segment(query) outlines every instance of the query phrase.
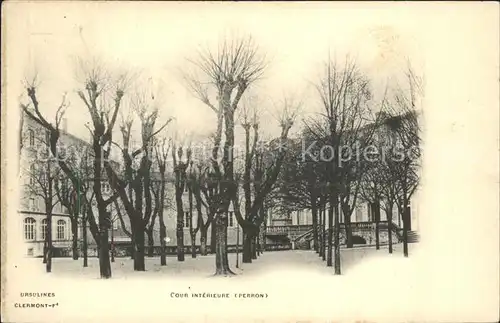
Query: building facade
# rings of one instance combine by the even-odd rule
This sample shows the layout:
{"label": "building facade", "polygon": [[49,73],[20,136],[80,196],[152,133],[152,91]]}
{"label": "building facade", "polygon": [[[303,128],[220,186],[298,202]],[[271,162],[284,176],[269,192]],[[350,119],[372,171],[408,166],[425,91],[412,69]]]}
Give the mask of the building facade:
{"label": "building facade", "polygon": [[[20,156],[20,190],[19,211],[25,247],[24,249],[27,256],[42,256],[47,228],[47,218],[46,201],[51,195],[53,204],[52,213],[52,229],[51,227],[53,246],[57,248],[66,247],[71,244],[71,223],[68,211],[58,200],[53,181],[52,182],[52,192],[47,192],[50,178],[55,178],[60,171],[55,161],[51,161],[47,158],[49,133],[41,126],[25,115],[21,136],[22,142]],[[65,152],[65,148],[72,147],[72,151],[81,151],[89,144],[84,141],[68,133],[63,130],[58,147],[62,154],[71,153],[69,149]],[[50,175],[46,174],[49,168]]]}

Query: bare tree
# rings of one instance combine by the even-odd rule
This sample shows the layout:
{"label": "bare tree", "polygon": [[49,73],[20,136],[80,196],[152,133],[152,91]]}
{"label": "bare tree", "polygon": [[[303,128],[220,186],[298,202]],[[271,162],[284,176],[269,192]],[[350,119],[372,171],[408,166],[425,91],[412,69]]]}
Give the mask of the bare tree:
{"label": "bare tree", "polygon": [[189,147],[186,151],[186,156],[184,161],[184,150],[183,146],[178,146],[174,143],[172,147],[172,156],[174,168],[175,182],[175,196],[177,215],[176,229],[177,247],[177,257],[178,261],[185,261],[184,252],[184,219],[183,194],[187,187],[187,170],[191,161],[192,150]]}
{"label": "bare tree", "polygon": [[88,246],[87,225],[90,218],[94,219],[93,206],[95,202],[94,199],[94,192],[90,193],[90,197],[85,199],[85,203],[82,204],[82,213],[81,217],[82,229],[82,249],[83,263],[83,267],[88,267]]}
{"label": "bare tree", "polygon": [[132,107],[140,121],[141,137],[139,149],[134,149],[131,144],[132,136],[133,117],[131,116],[122,120],[120,127],[123,145],[121,148],[116,142],[112,143],[119,147],[124,163],[123,175],[119,173],[106,157],[104,161],[104,167],[111,186],[118,195],[130,222],[131,228],[134,264],[134,271],[145,271],[145,234],[153,213],[153,200],[151,184],[151,170],[154,145],[154,138],[169,124],[172,119],[168,119],[162,126],[156,128],[158,117],[159,107],[156,103],[153,94],[149,97],[145,92],[138,92],[131,102]]}
{"label": "bare tree", "polygon": [[[203,160],[196,159],[194,155],[195,160],[192,160],[188,181],[189,188],[190,192],[193,196],[194,202],[194,206],[196,209],[196,214],[192,213],[191,216],[191,225],[194,219],[196,219],[196,227],[190,227],[190,231],[195,240],[196,238],[196,233],[200,230],[200,255],[207,255],[207,240],[208,230],[212,223],[215,213],[210,207],[208,202],[211,197],[212,192],[211,191],[210,183],[207,179],[207,174],[209,171],[209,167],[203,163]],[[203,208],[205,208],[206,220],[203,216]],[[193,201],[190,201],[190,209],[191,207]]]}
{"label": "bare tree", "polygon": [[320,210],[320,202],[326,186],[325,178],[326,176],[326,168],[324,163],[317,162],[308,157],[302,150],[306,147],[313,145],[308,152],[314,155],[319,155],[319,147],[314,146],[314,136],[305,129],[303,129],[299,139],[294,145],[281,172],[279,180],[279,188],[276,193],[276,198],[282,201],[279,206],[287,208],[286,212],[289,210],[300,210],[307,209],[311,210],[313,226],[313,241],[315,251],[321,254],[322,238],[324,231],[321,225]]}
{"label": "bare tree", "polygon": [[328,168],[328,174],[327,178],[328,184],[328,241],[327,266],[332,266],[335,262],[335,274],[341,274],[340,255],[340,201],[351,195],[349,191],[351,178],[349,174],[353,169],[343,162],[353,157],[348,155],[350,150],[344,148],[352,148],[358,139],[358,134],[366,122],[367,104],[371,97],[368,80],[364,76],[354,62],[347,59],[343,66],[329,58],[325,64],[319,80],[315,85],[323,110],[322,118],[316,122],[308,124],[308,131],[314,134],[315,138],[328,149],[322,149],[325,154],[320,154],[320,159],[327,162]]}
{"label": "bare tree", "polygon": [[160,185],[158,185],[158,182],[153,182],[152,180],[151,185],[151,190],[153,197],[153,201],[154,207],[149,225],[147,226],[146,231],[148,243],[148,257],[153,257],[154,253],[154,228],[157,218],[159,214],[159,207],[161,206],[160,199]]}
{"label": "bare tree", "polygon": [[[189,228],[191,240],[191,250],[192,258],[196,258],[196,244],[197,234],[204,225],[203,215],[202,210],[202,206],[207,204],[203,200],[201,195],[201,191],[200,187],[202,174],[201,173],[201,167],[195,166],[193,160],[190,161],[187,183],[188,194],[189,210]],[[200,253],[202,254],[206,253],[206,250],[201,250],[202,248],[200,246]],[[205,234],[204,240],[206,245],[206,229]],[[196,208],[196,213],[194,212],[194,208]]]}
{"label": "bare tree", "polygon": [[388,113],[390,117],[385,121],[392,134],[392,137],[395,147],[402,156],[397,163],[393,163],[389,169],[392,173],[392,177],[397,180],[397,193],[396,204],[403,221],[403,242],[404,256],[408,258],[408,231],[411,230],[410,205],[411,198],[415,192],[419,184],[420,176],[420,163],[421,151],[420,146],[421,138],[420,134],[421,130],[419,122],[419,114],[417,108],[418,100],[423,94],[422,79],[416,75],[409,62],[405,74],[408,81],[408,89],[397,88],[394,95],[394,100],[388,103]]}
{"label": "bare tree", "polygon": [[39,198],[43,201],[44,209],[46,216],[46,225],[44,235],[44,261],[46,265],[46,272],[51,272],[52,268],[52,253],[53,249],[52,234],[52,218],[54,207],[59,203],[54,186],[59,176],[60,169],[55,164],[48,151],[45,160],[37,160],[33,161],[30,167],[28,188],[29,196],[33,196],[33,198]]}
{"label": "bare tree", "polygon": [[76,188],[62,171],[59,178],[55,183],[55,190],[60,204],[66,208],[71,222],[72,242],[72,255],[74,260],[78,260],[78,226],[82,212],[82,207],[86,200],[82,195],[86,195],[90,188],[89,187],[87,179],[90,172],[90,152],[88,148],[84,148],[82,156],[70,155],[66,152],[58,154],[58,158],[65,159],[66,163],[74,169],[74,174],[78,179],[78,185]]}
{"label": "bare tree", "polygon": [[[281,133],[279,138],[277,138],[277,149],[267,149],[261,145],[258,148],[259,136],[259,125],[256,110],[250,118],[249,113],[243,113],[242,125],[245,132],[245,154],[244,169],[242,181],[244,196],[244,216],[241,214],[239,202],[240,198],[237,189],[232,197],[236,217],[243,230],[243,263],[250,263],[252,258],[256,259],[256,250],[257,240],[265,217],[264,202],[276,183],[279,174],[286,157],[288,142],[288,134],[294,122],[300,103],[296,103],[290,100],[285,100],[284,105],[283,114],[280,120]],[[250,147],[251,135],[251,130],[253,133],[252,145]]]}
{"label": "bare tree", "polygon": [[[83,60],[79,60],[79,71],[84,74],[82,76],[83,87],[77,91],[78,95],[87,109],[93,123],[88,128],[92,137],[93,167],[93,177],[91,181],[93,185],[93,190],[97,205],[99,221],[99,261],[101,278],[111,278],[111,269],[109,255],[109,230],[111,223],[111,215],[108,208],[115,199],[115,195],[109,198],[105,199],[101,186],[102,179],[104,174],[103,166],[109,165],[109,158],[111,147],[112,134],[126,89],[129,81],[126,74],[119,75],[113,80],[109,72],[104,68],[100,62],[94,61],[87,62]],[[112,98],[113,103],[108,106],[106,97],[108,95]]]}
{"label": "bare tree", "polygon": [[[213,196],[208,200],[212,204],[211,209],[215,212],[216,260],[216,275],[223,275],[234,274],[229,267],[227,255],[227,212],[235,191],[234,165],[233,158],[234,136],[234,124],[235,112],[242,96],[251,84],[260,78],[266,66],[265,58],[260,54],[259,49],[254,43],[250,36],[246,38],[224,39],[215,53],[209,50],[200,51],[195,59],[191,59],[190,63],[204,76],[206,82],[195,76],[186,75],[187,85],[198,98],[217,114],[217,124],[212,153],[211,182]],[[224,125],[224,142],[222,162],[218,162],[218,153],[222,140],[223,123]],[[209,91],[214,91],[218,101],[218,105],[214,105],[209,97]]]}
{"label": "bare tree", "polygon": [[159,193],[158,191],[157,196],[159,203],[158,210],[158,214],[160,225],[160,236],[161,250],[160,254],[161,262],[161,266],[166,266],[166,228],[164,220],[164,213],[166,194],[165,188],[166,182],[166,163],[170,147],[170,140],[168,142],[164,139],[156,141],[155,152],[156,162],[160,176],[159,181]]}
{"label": "bare tree", "polygon": [[[113,196],[105,201],[101,189],[101,177],[103,173],[102,164],[103,159],[107,159],[109,155],[109,148],[105,149],[106,145],[110,147],[110,141],[112,132],[124,93],[127,78],[121,74],[114,83],[104,68],[97,61],[87,62],[79,59],[78,64],[79,70],[82,74],[80,80],[83,84],[83,88],[77,91],[79,96],[85,105],[92,120],[93,127],[89,129],[92,136],[92,150],[93,156],[92,181],[99,214],[99,228],[93,218],[88,218],[90,229],[100,249],[100,270],[101,278],[111,278],[111,269],[109,259],[108,231],[110,223],[109,218],[109,212],[105,209],[117,196]],[[22,105],[23,109],[30,118],[49,131],[50,152],[57,157],[57,144],[61,134],[60,129],[61,121],[68,106],[64,98],[56,112],[55,119],[55,124],[49,123],[40,110],[35,86],[29,84],[26,88],[27,94],[31,101],[31,105]],[[70,179],[74,187],[78,187],[80,180],[75,174],[73,169],[62,159],[58,159],[59,166]],[[111,90],[114,103],[111,107],[107,106],[102,98]]]}

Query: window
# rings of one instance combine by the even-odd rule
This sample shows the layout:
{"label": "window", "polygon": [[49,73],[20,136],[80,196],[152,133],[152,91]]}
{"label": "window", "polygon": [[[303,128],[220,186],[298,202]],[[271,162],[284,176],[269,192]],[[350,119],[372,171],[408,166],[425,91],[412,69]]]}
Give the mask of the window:
{"label": "window", "polygon": [[59,240],[63,240],[65,239],[65,235],[66,223],[64,220],[58,220],[57,223],[57,239]]}
{"label": "window", "polygon": [[189,212],[185,212],[185,222],[184,224],[186,228],[189,228],[190,227],[189,223],[190,225],[190,216]]}
{"label": "window", "polygon": [[113,230],[117,230],[118,228],[118,221],[120,220],[116,219],[112,222],[112,228]]}
{"label": "window", "polygon": [[27,251],[27,256],[33,256],[34,254],[34,249],[32,248],[28,248]]}
{"label": "window", "polygon": [[110,189],[110,187],[109,183],[105,182],[104,182],[102,183],[101,184],[101,189],[103,193],[109,193]]}
{"label": "window", "polygon": [[34,218],[29,217],[24,219],[24,234],[25,240],[35,240],[36,229],[35,226],[36,222]]}
{"label": "window", "polygon": [[66,179],[61,179],[61,189],[63,192],[67,192],[68,188],[68,183]]}
{"label": "window", "polygon": [[360,206],[356,206],[355,211],[356,222],[362,222],[363,213],[362,212],[362,208]]}
{"label": "window", "polygon": [[43,219],[41,222],[41,239],[44,240],[45,240],[47,232],[47,219]]}
{"label": "window", "polygon": [[28,129],[29,145],[31,147],[33,147],[35,144],[35,135],[33,129]]}
{"label": "window", "polygon": [[229,226],[232,227],[234,226],[234,220],[233,211],[231,211],[230,210],[228,219],[229,221]]}
{"label": "window", "polygon": [[35,198],[30,198],[29,201],[29,209],[32,211],[36,211],[37,209],[37,204]]}
{"label": "window", "polygon": [[373,222],[375,221],[374,207],[374,203],[370,202],[369,204],[368,202],[368,221]]}
{"label": "window", "polygon": [[57,154],[57,158],[61,160],[65,160],[67,157],[67,149],[65,145],[63,144],[62,144],[58,147]]}
{"label": "window", "polygon": [[32,164],[30,166],[30,175],[29,173],[30,179],[30,185],[34,185],[36,180],[35,175],[36,177],[35,170],[35,166],[36,165]]}
{"label": "window", "polygon": [[49,145],[50,143],[50,133],[47,129],[47,131],[45,131],[45,141],[46,145]]}

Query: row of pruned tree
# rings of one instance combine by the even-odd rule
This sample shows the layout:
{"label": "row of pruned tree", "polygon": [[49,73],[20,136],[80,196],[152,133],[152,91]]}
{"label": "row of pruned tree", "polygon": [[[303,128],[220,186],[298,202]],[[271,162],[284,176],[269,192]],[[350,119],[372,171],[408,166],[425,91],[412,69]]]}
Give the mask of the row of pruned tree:
{"label": "row of pruned tree", "polygon": [[[48,133],[46,144],[52,161],[45,164],[46,202],[47,219],[51,218],[54,196],[67,208],[72,219],[73,255],[77,253],[77,229],[79,216],[85,236],[88,228],[98,247],[100,273],[102,278],[111,278],[109,232],[113,221],[119,221],[133,248],[134,270],[145,271],[146,239],[148,244],[148,254],[152,255],[154,225],[158,218],[160,225],[161,265],[166,265],[166,228],[163,211],[171,204],[175,205],[176,217],[177,260],[184,261],[184,232],[186,211],[190,216],[187,220],[192,243],[192,256],[196,257],[195,243],[200,232],[201,254],[207,254],[208,231],[211,227],[211,250],[215,255],[215,275],[233,274],[228,262],[227,243],[228,212],[232,204],[237,221],[243,230],[243,262],[249,263],[259,255],[265,244],[265,225],[268,208],[278,206],[277,201],[285,202],[287,208],[309,208],[313,212],[315,249],[327,260],[328,267],[335,264],[335,272],[340,274],[340,212],[348,222],[358,199],[373,200],[374,205],[381,200],[407,204],[418,183],[418,152],[401,163],[367,163],[356,148],[380,144],[378,132],[382,124],[388,125],[390,139],[406,147],[418,144],[418,121],[415,115],[414,91],[409,101],[401,90],[390,105],[384,98],[381,107],[391,118],[381,118],[382,114],[374,115],[370,82],[357,66],[349,61],[342,67],[328,59],[315,88],[323,112],[305,121],[301,140],[316,144],[307,155],[289,137],[301,104],[289,99],[284,100],[279,120],[280,134],[272,140],[262,140],[258,106],[242,104],[251,86],[260,79],[266,70],[268,61],[250,37],[222,41],[216,51],[201,51],[187,61],[190,67],[184,75],[185,82],[194,95],[215,114],[215,121],[209,157],[195,155],[190,144],[182,144],[161,134],[172,120],[160,121],[159,115],[163,107],[153,89],[147,88],[130,93],[131,74],[113,75],[97,61],[79,61],[80,87],[77,92],[81,105],[91,121],[87,126],[91,139],[83,159],[59,158],[59,142],[62,135],[61,121],[68,106],[65,101],[58,107],[54,122],[50,122],[41,110],[35,82],[26,84],[27,104],[21,104],[22,111]],[[243,132],[244,150],[242,156],[235,156],[236,130],[239,122]],[[111,192],[104,192],[101,185],[103,180],[110,182]],[[167,197],[167,182],[173,185],[173,198]],[[48,258],[50,263],[51,242],[47,241]],[[394,193],[389,197],[388,183],[392,184]],[[86,265],[86,236],[84,242],[84,261]],[[347,246],[353,245],[348,232]],[[395,115],[404,109],[404,118]]]}
{"label": "row of pruned tree", "polygon": [[[281,201],[286,212],[308,209],[312,214],[314,248],[330,266],[334,265],[336,274],[341,274],[340,257],[340,246],[343,242],[347,248],[353,247],[351,218],[357,204],[368,201],[375,224],[376,248],[379,249],[379,236],[380,208],[385,209],[388,221],[389,251],[392,253],[392,231],[398,231],[393,221],[393,209],[395,205],[403,221],[402,235],[404,255],[408,256],[407,236],[410,219],[408,204],[419,184],[420,134],[419,117],[416,106],[418,81],[412,69],[408,67],[409,90],[398,88],[389,95],[387,90],[380,103],[373,102],[371,85],[368,79],[354,62],[347,60],[344,66],[329,59],[324,66],[322,75],[315,86],[322,111],[304,122],[304,127],[280,177],[279,186],[274,193]],[[341,218],[345,229],[345,243],[340,240]]]}
{"label": "row of pruned tree", "polygon": [[[211,156],[193,161],[191,149],[158,137],[172,119],[158,125],[159,106],[150,92],[139,92],[129,100],[130,114],[124,118],[127,93],[130,83],[130,74],[113,75],[97,61],[79,61],[81,86],[76,92],[91,121],[87,126],[91,139],[84,159],[56,158],[60,155],[61,121],[68,105],[64,103],[58,108],[53,122],[42,112],[35,82],[26,84],[27,103],[21,104],[22,111],[48,133],[46,144],[50,157],[46,163],[48,170],[39,173],[50,177],[46,200],[52,204],[45,207],[47,218],[51,219],[55,203],[60,203],[66,207],[70,214],[74,239],[73,248],[76,256],[78,216],[86,234],[87,225],[98,247],[100,273],[102,278],[111,278],[109,231],[115,214],[132,241],[135,270],[145,270],[145,234],[151,246],[153,226],[156,219],[160,219],[161,263],[166,264],[165,249],[166,230],[162,212],[165,208],[166,182],[173,181],[177,219],[176,227],[178,260],[184,261],[184,213],[183,196],[187,193],[192,218],[189,225],[192,241],[196,241],[196,234],[201,231],[202,253],[206,253],[207,229],[212,226],[212,249],[216,255],[216,274],[231,274],[227,258],[227,214],[231,202],[236,208],[236,217],[244,232],[244,261],[249,262],[264,219],[264,202],[276,181],[286,153],[286,149],[278,149],[267,155],[254,144],[252,148],[248,144],[245,153],[244,170],[235,169],[233,151],[235,143],[235,115],[242,97],[252,83],[259,79],[268,63],[250,37],[232,41],[225,41],[215,54],[209,51],[203,52],[190,62],[198,69],[198,79],[190,77],[188,83],[196,95],[215,112],[217,121]],[[254,143],[258,142],[258,123],[255,117],[251,123],[248,119],[243,125],[248,143],[252,134]],[[295,115],[287,112],[281,120],[282,132],[278,140],[286,140]],[[245,193],[245,212],[239,213],[240,196],[238,192],[241,184]],[[217,104],[212,104],[205,84],[210,84],[217,95]],[[167,173],[169,150],[173,161],[172,176]],[[111,193],[104,192],[101,184],[103,180],[110,183]],[[132,145],[134,132],[140,138],[138,148]],[[120,155],[120,163],[113,162],[112,153]],[[126,228],[124,216],[129,219],[130,229]],[[48,252],[50,260],[51,242],[48,240]],[[57,171],[57,176],[52,177],[51,168]],[[210,79],[209,83],[202,82],[201,77]],[[56,179],[63,184],[53,184]]]}

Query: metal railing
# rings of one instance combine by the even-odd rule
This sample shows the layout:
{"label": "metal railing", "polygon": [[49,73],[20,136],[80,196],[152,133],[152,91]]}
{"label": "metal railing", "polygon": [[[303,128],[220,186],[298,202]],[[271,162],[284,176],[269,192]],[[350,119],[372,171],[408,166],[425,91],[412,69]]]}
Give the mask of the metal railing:
{"label": "metal railing", "polygon": [[[308,233],[312,233],[313,227],[312,225],[281,225],[279,226],[268,226],[266,229],[266,234],[271,235],[279,235],[286,236],[288,235],[293,236],[297,236],[294,238],[300,238],[307,235]],[[352,230],[371,230],[375,229],[375,222],[369,221],[362,222],[351,222],[349,225]],[[401,229],[397,224],[393,222],[391,227],[393,232],[395,232],[399,237]],[[387,229],[388,221],[379,221],[379,229],[382,230]],[[345,223],[340,223],[340,228],[345,229],[346,225]],[[325,233],[329,231],[326,228]]]}

